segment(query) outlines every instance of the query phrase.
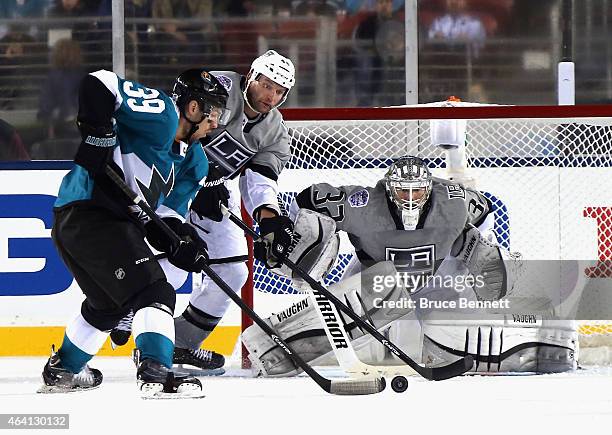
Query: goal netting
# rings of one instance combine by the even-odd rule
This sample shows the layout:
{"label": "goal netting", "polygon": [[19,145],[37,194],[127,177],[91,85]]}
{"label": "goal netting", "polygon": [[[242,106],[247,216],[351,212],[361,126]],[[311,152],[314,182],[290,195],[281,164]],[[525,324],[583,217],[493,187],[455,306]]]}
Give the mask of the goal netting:
{"label": "goal netting", "polygon": [[[603,106],[580,106],[532,107],[479,105],[450,101],[414,107],[366,109],[288,109],[283,112],[291,137],[292,157],[279,179],[281,203],[287,206],[298,192],[314,183],[327,182],[336,185],[374,185],[395,158],[408,154],[416,155],[426,160],[435,177],[452,178],[471,184],[486,195],[494,206],[496,236],[503,246],[521,253],[525,260],[592,260],[598,263],[582,271],[588,283],[578,304],[575,318],[579,321],[582,347],[608,345],[612,330],[607,314],[612,308],[612,286],[608,282],[612,276],[612,183],[611,178],[612,108]],[[296,292],[289,281],[269,273],[257,262],[254,268],[254,294],[290,294]],[[464,154],[441,148],[431,136],[439,127],[464,130]],[[353,254],[348,239],[343,238],[338,261],[326,281],[329,285],[339,279]]]}

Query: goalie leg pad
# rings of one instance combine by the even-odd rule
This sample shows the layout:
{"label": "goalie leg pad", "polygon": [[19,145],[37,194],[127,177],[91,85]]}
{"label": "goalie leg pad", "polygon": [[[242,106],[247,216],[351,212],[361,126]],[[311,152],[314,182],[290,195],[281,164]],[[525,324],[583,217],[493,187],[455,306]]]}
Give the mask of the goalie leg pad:
{"label": "goalie leg pad", "polygon": [[539,373],[556,373],[574,370],[577,365],[577,333],[572,321],[542,320],[542,315],[532,314],[498,315],[498,320],[468,321],[454,321],[452,325],[447,321],[426,321],[423,326],[424,337],[423,350],[423,363],[432,366],[451,362],[468,353],[474,357],[475,362],[473,371],[489,373],[528,372]]}
{"label": "goalie leg pad", "polygon": [[[365,320],[373,323],[376,328],[381,328],[393,321],[406,315],[412,309],[408,308],[394,308],[398,304],[379,305],[380,301],[398,301],[409,297],[404,288],[395,286],[375,293],[367,283],[372,283],[375,276],[395,275],[397,271],[391,262],[383,262],[329,287],[331,292],[350,307]],[[307,362],[331,352],[333,352],[311,298],[304,298],[278,314],[274,314],[265,320]],[[252,325],[243,332],[243,343],[249,351],[251,360],[256,371],[263,376],[287,376],[297,372],[293,363],[283,350],[256,325]],[[339,321],[353,341],[363,336],[363,332],[347,317],[340,314],[341,318]]]}

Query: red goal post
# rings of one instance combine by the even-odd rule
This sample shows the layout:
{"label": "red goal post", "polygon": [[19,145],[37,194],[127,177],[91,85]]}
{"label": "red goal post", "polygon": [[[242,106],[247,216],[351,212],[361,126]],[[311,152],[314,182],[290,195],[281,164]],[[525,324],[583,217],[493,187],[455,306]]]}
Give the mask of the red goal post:
{"label": "red goal post", "polygon": [[[612,179],[612,106],[501,106],[448,101],[415,106],[380,108],[288,109],[281,110],[290,133],[292,156],[279,179],[280,202],[287,206],[296,193],[314,183],[374,185],[394,158],[407,154],[417,155],[427,161],[434,175],[446,178],[453,177],[486,193],[495,206],[495,232],[501,244],[512,250],[521,252],[525,259],[558,259],[599,260],[599,266],[583,272],[591,279],[612,278],[612,237]],[[271,295],[296,293],[289,282],[269,273],[255,262],[253,286],[243,289],[243,295],[254,299],[255,308],[264,315],[274,310],[269,302]],[[597,301],[576,308],[578,317],[592,321],[580,320],[581,336],[612,337],[612,330],[598,311],[605,302],[612,308],[612,296],[600,290]],[[457,129],[462,146],[450,149],[437,145],[433,133],[441,127]],[[343,238],[340,256],[336,266],[328,278],[328,283],[338,280],[351,255],[350,244]]]}

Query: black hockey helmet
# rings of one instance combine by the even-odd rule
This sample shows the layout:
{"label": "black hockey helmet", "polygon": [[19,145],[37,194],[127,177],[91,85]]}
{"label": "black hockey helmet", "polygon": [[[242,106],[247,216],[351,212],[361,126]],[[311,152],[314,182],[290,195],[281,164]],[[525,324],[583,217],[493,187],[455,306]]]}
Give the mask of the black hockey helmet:
{"label": "black hockey helmet", "polygon": [[182,114],[186,104],[190,101],[194,100],[198,102],[203,112],[209,115],[213,108],[225,109],[229,95],[224,86],[211,74],[205,70],[200,68],[193,68],[183,72],[176,78],[172,93]]}

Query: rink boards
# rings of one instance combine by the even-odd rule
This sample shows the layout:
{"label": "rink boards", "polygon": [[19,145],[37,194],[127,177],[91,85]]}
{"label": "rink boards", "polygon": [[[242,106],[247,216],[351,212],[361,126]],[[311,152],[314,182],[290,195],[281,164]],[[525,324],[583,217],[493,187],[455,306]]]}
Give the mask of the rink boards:
{"label": "rink boards", "polygon": [[[47,353],[51,342],[59,343],[65,323],[78,311],[83,295],[57,255],[50,237],[52,222],[51,208],[62,178],[72,164],[68,162],[30,162],[0,166],[0,343],[0,355],[42,355]],[[597,229],[607,228],[607,223],[587,212],[595,208],[606,209],[611,205],[609,168],[562,168],[538,167],[474,169],[479,189],[494,194],[509,210],[511,248],[522,251],[527,258],[550,259],[594,259],[603,251]],[[373,185],[383,172],[379,170],[307,170],[287,169],[281,176],[279,183],[282,192],[297,192],[313,183],[325,181],[336,185],[363,180],[360,184]],[[205,345],[225,354],[231,354],[240,330],[240,313],[233,307]],[[281,309],[297,297],[256,292],[255,305],[258,312],[265,315]],[[190,282],[179,291],[176,312],[181,312],[187,303]],[[128,353],[127,346],[123,350],[112,352],[107,343],[101,354],[118,355]],[[347,254],[351,248],[343,239],[342,252]],[[521,181],[512,186],[512,179]]]}

